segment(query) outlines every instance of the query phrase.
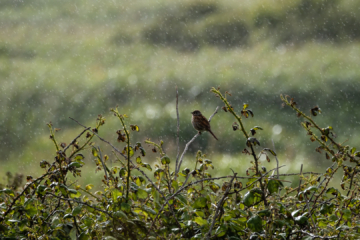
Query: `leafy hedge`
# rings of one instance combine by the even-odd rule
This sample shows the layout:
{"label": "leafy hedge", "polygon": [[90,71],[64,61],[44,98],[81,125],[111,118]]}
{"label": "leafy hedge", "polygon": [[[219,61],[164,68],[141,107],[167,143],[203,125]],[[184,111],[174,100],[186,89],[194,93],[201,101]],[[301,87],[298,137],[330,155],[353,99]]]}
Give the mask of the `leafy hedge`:
{"label": "leafy hedge", "polygon": [[[138,125],[127,125],[127,114],[120,114],[117,108],[110,111],[118,118],[122,128],[116,131],[122,150],[98,135],[106,122],[104,117],[99,115],[94,128],[85,126],[83,131],[68,144],[58,142],[55,135],[58,130],[49,123],[50,137],[56,149],[54,162],[41,161],[39,165],[47,171],[37,179],[27,175],[27,182],[23,188],[16,184],[3,189],[0,194],[0,239],[204,239],[358,239],[360,235],[359,171],[360,153],[354,148],[336,142],[332,127],[319,127],[313,119],[322,111],[316,106],[310,110],[311,116],[307,115],[298,108],[294,99],[287,96],[281,96],[283,103],[293,109],[304,120],[301,124],[309,136],[310,140],[318,143],[317,151],[334,163],[322,173],[302,172],[302,166],[298,173],[288,174],[281,174],[276,152],[267,147],[257,150],[261,144],[255,136],[262,128],[258,126],[251,128],[244,126],[244,119],[255,116],[246,103],[238,114],[227,99],[232,95],[226,91],[224,95],[217,88],[210,89],[224,104],[223,110],[235,118],[233,126],[234,133],[245,137],[238,145],[243,149],[241,161],[251,161],[252,165],[245,173],[239,173],[233,168],[231,176],[213,177],[206,171],[217,166],[200,151],[195,156],[194,167],[181,168],[183,157],[189,146],[199,135],[198,133],[187,143],[182,154],[178,153],[176,157],[168,157],[163,149],[163,142],[156,143],[146,139],[145,143],[153,146],[152,153],[157,155],[158,163],[152,166],[142,161],[142,157],[147,154],[141,143],[133,141],[134,137],[140,129]],[[81,178],[81,168],[85,165],[84,156],[85,151],[91,151],[97,171],[104,171],[102,182],[102,191],[92,192],[93,185],[80,186],[66,178],[70,174]],[[110,157],[95,143],[95,139],[105,143],[112,147],[118,166],[108,169],[107,162]],[[268,161],[275,159],[278,167],[269,170],[258,161],[263,154]],[[300,178],[298,187],[293,188],[286,186],[288,176],[295,176]],[[344,171],[341,183],[331,182],[339,170]],[[330,184],[341,188],[330,187]],[[217,109],[210,119],[216,114]]]}
{"label": "leafy hedge", "polygon": [[[262,1],[257,4],[252,4],[248,7],[241,5],[235,5],[230,9],[210,1],[194,1],[176,6],[171,5],[162,11],[152,23],[143,30],[143,41],[153,44],[172,47],[182,50],[194,50],[206,45],[211,45],[228,48],[232,47],[245,46],[258,41],[269,40],[276,45],[287,44],[297,44],[309,41],[328,41],[337,43],[348,42],[359,40],[360,34],[359,3],[347,0],[290,0],[286,2],[282,1],[266,2]],[[252,41],[248,41],[251,37]]]}

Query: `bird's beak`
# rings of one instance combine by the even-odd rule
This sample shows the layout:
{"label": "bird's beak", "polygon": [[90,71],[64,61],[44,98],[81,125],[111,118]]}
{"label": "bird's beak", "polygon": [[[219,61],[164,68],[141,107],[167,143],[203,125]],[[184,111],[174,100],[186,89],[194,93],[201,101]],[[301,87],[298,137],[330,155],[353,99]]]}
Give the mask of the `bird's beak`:
{"label": "bird's beak", "polygon": [[193,112],[189,112],[192,114],[193,114]]}

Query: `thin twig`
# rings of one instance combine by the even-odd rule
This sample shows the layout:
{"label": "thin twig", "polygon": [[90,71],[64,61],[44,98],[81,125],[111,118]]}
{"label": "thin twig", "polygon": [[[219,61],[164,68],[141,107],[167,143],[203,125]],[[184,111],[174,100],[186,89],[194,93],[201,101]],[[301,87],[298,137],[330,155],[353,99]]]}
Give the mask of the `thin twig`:
{"label": "thin twig", "polygon": [[[317,199],[321,196],[324,191],[325,191],[326,187],[325,187],[321,193],[317,196],[314,202],[313,208],[312,209],[310,213],[310,215],[313,210],[316,204]],[[324,183],[327,178],[325,176],[324,178],[319,184],[317,188],[319,189],[322,184]],[[314,196],[316,191],[314,191],[309,200],[309,202],[311,202],[313,197]],[[325,185],[327,185],[332,178],[333,177],[329,177],[328,180],[327,184]],[[335,164],[334,162],[330,168],[333,170],[333,168]],[[305,205],[303,209],[304,211],[305,209]],[[339,167],[338,165],[337,169]],[[333,174],[335,173],[334,171]]]}
{"label": "thin twig", "polygon": [[353,171],[353,175],[352,173],[349,189],[347,195],[348,197],[351,190],[353,182],[354,177],[356,173],[356,169],[354,169]]}
{"label": "thin twig", "polygon": [[301,188],[302,176],[301,177],[303,169],[303,164],[301,164],[300,175],[299,185],[298,190],[298,195],[299,193]]}
{"label": "thin twig", "polygon": [[80,134],[71,141],[72,142],[68,144],[70,145],[68,145],[64,148],[63,152],[67,152],[66,151],[70,146],[74,144],[79,137],[81,137],[81,135],[83,135],[86,131],[90,129],[92,127],[87,127],[89,128],[84,129]]}
{"label": "thin twig", "polygon": [[59,199],[66,201],[71,201],[75,202],[79,204],[85,205],[94,209],[98,211],[102,212],[106,214],[112,218],[113,217],[110,213],[106,211],[93,206],[87,203],[70,198],[65,198],[58,196],[57,195],[50,192],[46,192],[46,194],[49,194]]}
{"label": "thin twig", "polygon": [[105,173],[107,184],[109,187],[109,179],[107,174],[107,170],[104,162],[102,158],[102,154],[99,145],[98,148],[97,147],[100,156],[99,157],[99,158],[101,162]]}
{"label": "thin twig", "polygon": [[[322,175],[322,173],[310,172],[303,172],[302,175],[306,175],[310,174],[315,175]],[[293,173],[289,174],[279,174],[279,176],[292,176],[299,175],[299,173]]]}
{"label": "thin twig", "polygon": [[215,222],[219,214],[225,199],[228,195],[232,185],[232,183],[235,178],[237,174],[238,173],[234,173],[234,175],[230,181],[229,185],[220,201],[219,202],[216,209],[210,228],[206,236],[206,238],[207,240],[210,239],[212,229],[213,229]]}
{"label": "thin twig", "polygon": [[[128,158],[119,150],[109,142],[104,139],[97,134],[97,133],[90,130],[87,131],[89,131],[95,135],[102,141],[108,144],[117,152],[126,159]],[[85,128],[88,128],[76,120],[70,117],[69,118],[77,123],[81,126]]]}
{"label": "thin twig", "polygon": [[178,164],[178,162],[180,154],[180,144],[179,139],[180,123],[179,117],[178,104],[178,88],[176,85],[176,105],[177,121],[177,136],[176,140],[177,148],[177,153],[175,167],[175,171],[176,171]]}
{"label": "thin twig", "polygon": [[306,206],[308,210],[309,214],[313,224],[314,231],[316,231],[316,226],[310,210],[309,202],[307,198],[306,194],[304,194]]}
{"label": "thin twig", "polygon": [[[279,165],[279,162],[277,156],[278,155],[275,155],[275,157],[277,164],[277,179],[279,179],[279,167],[278,169]],[[273,150],[275,153],[276,153],[275,146],[273,139],[272,138]]]}
{"label": "thin twig", "polygon": [[[199,135],[199,133],[197,133],[185,146],[185,148],[181,156],[178,164],[175,169],[175,180],[177,179],[177,175],[180,169],[182,162],[184,156],[187,151],[189,146]],[[210,122],[211,120],[217,112],[219,108],[219,106],[218,106],[215,111],[210,117],[208,121]]]}

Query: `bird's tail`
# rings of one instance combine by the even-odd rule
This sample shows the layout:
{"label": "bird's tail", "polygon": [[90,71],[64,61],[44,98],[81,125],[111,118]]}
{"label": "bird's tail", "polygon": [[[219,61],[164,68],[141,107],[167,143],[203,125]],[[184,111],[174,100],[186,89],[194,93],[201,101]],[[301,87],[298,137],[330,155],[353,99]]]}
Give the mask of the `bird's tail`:
{"label": "bird's tail", "polygon": [[210,129],[209,131],[213,136],[217,141],[218,139]]}

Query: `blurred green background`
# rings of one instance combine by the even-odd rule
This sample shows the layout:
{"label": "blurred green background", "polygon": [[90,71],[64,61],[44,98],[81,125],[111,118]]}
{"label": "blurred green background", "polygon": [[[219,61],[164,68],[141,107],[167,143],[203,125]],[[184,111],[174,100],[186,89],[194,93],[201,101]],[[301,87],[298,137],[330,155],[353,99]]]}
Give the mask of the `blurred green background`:
{"label": "blurred green background", "polygon": [[[272,146],[273,139],[281,164],[287,164],[282,173],[299,171],[301,162],[305,164],[304,171],[322,171],[332,163],[314,150],[318,144],[311,143],[300,125],[300,121],[289,108],[281,108],[280,93],[294,97],[299,107],[310,114],[309,109],[318,104],[323,111],[315,120],[323,127],[332,126],[339,142],[357,146],[360,142],[356,133],[359,128],[358,104],[360,100],[360,2],[353,0],[229,0],[216,1],[116,0],[111,1],[89,0],[70,1],[40,0],[27,1],[15,0],[1,0],[0,5],[0,70],[1,92],[0,96],[1,182],[8,171],[37,176],[42,173],[38,162],[44,159],[52,162],[55,152],[46,124],[51,121],[54,126],[63,129],[57,134],[59,142],[69,142],[83,129],[67,117],[72,117],[88,126],[94,126],[97,114],[102,114],[108,119],[99,134],[123,148],[116,140],[116,130],[120,128],[118,120],[110,114],[109,109],[118,105],[119,111],[130,116],[128,124],[139,124],[141,131],[134,134],[134,142],[150,139],[154,141],[164,140],[165,151],[175,161],[176,152],[175,85],[179,87],[180,133],[181,151],[196,132],[190,124],[191,111],[199,108],[207,118],[222,103],[209,92],[211,87],[220,87],[222,91],[228,91],[233,95],[229,99],[236,111],[240,112],[243,103],[248,103],[256,116],[243,120],[247,129],[257,126],[264,128],[255,135],[261,143],[257,150]],[[240,153],[246,144],[242,133],[232,131],[233,118],[227,113],[220,111],[212,120],[212,130],[221,141],[216,141],[207,133],[201,135],[192,145],[182,167],[193,167],[195,152],[200,148],[215,165],[214,175],[230,174],[229,168],[244,174],[252,159]],[[102,177],[102,173],[94,174],[95,165],[87,154],[87,164],[83,171],[83,182]],[[148,154],[144,161],[154,164],[156,157],[149,146],[145,146]],[[271,163],[263,162],[268,169],[277,166],[273,158]],[[108,150],[99,140],[95,143]]]}

